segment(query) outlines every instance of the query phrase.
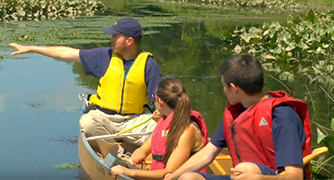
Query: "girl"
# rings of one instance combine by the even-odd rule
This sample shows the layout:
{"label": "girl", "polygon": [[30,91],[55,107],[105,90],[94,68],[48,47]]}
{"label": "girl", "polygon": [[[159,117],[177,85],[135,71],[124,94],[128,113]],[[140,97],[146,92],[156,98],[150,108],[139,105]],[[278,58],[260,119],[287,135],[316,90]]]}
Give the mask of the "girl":
{"label": "girl", "polygon": [[128,169],[119,165],[111,168],[113,175],[124,174],[131,177],[139,179],[162,179],[164,175],[175,170],[179,167],[192,155],[205,146],[208,141],[208,134],[205,122],[201,115],[197,112],[190,109],[190,100],[188,94],[186,93],[181,81],[167,78],[161,81],[158,86],[154,98],[158,116],[162,117],[159,121],[153,133],[143,145],[134,152],[128,161],[133,165],[140,163],[150,154],[152,153],[152,160],[151,171]]}

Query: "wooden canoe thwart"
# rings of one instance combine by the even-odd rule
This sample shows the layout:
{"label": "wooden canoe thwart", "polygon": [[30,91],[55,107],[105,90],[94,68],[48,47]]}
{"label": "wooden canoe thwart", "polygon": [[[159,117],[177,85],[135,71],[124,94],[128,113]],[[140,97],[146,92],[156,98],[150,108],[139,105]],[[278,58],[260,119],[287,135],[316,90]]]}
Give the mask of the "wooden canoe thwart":
{"label": "wooden canoe thwart", "polygon": [[221,152],[209,166],[208,171],[208,173],[219,175],[227,175],[231,174],[232,162],[231,158],[227,149],[228,148],[224,148]]}
{"label": "wooden canoe thwart", "polygon": [[[109,153],[103,158],[97,155],[91,147],[88,142],[86,136],[83,132],[80,132],[78,143],[78,152],[81,168],[81,172],[80,176],[83,176],[82,179],[93,179],[91,180],[100,179],[113,179],[110,168],[115,165],[120,164],[129,168],[136,168],[140,169],[149,170],[152,162],[151,156],[148,157],[143,164],[140,164],[135,167],[113,155]],[[232,162],[227,149],[223,149],[221,153],[216,158],[213,163],[211,163],[207,170],[208,170],[208,173],[220,175],[231,174],[230,170],[232,166]],[[134,179],[124,175],[117,175],[118,179],[125,180],[132,180]]]}

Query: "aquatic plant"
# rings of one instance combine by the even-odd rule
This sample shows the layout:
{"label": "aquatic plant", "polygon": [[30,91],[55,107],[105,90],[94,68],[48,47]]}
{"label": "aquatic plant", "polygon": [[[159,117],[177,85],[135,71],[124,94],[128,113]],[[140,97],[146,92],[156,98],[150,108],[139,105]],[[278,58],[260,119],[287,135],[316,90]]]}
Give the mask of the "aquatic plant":
{"label": "aquatic plant", "polygon": [[15,21],[30,20],[37,21],[47,19],[52,19],[73,18],[79,16],[91,16],[98,12],[102,12],[106,10],[106,6],[99,1],[91,0],[0,0],[0,21]]}
{"label": "aquatic plant", "polygon": [[263,23],[262,27],[258,28],[256,27],[244,28],[246,27],[237,28],[234,32],[235,44],[234,51],[237,53],[246,52],[254,54],[262,59],[264,68],[268,71],[278,73],[281,79],[293,81],[295,75],[307,76],[310,82],[318,82],[329,87],[332,91],[334,87],[334,73],[333,58],[332,58],[334,50],[334,11],[330,11],[326,13],[314,13],[311,9],[306,17],[295,16],[290,16],[288,20],[284,22]]}
{"label": "aquatic plant", "polygon": [[171,1],[180,2],[184,2],[199,3],[203,5],[208,5],[208,4],[212,5],[225,6],[232,6],[243,7],[262,8],[275,8],[276,10],[280,9],[281,10],[287,10],[296,9],[301,5],[298,3],[296,3],[296,0],[173,0]]}
{"label": "aquatic plant", "polygon": [[330,129],[325,127],[321,126],[318,125],[317,132],[318,135],[317,142],[320,146],[324,146],[328,147],[329,153],[327,153],[316,160],[311,161],[312,175],[314,180],[315,179],[333,179],[334,177],[334,176],[331,171],[332,170],[334,169],[334,164],[333,166],[334,158],[334,134],[333,136],[334,128],[334,118],[332,118],[331,121],[331,125]]}
{"label": "aquatic plant", "polygon": [[[334,41],[334,11],[329,11],[325,13],[316,13],[310,10],[306,16],[290,16],[287,21],[279,22],[275,21],[270,23],[263,23],[262,27],[239,27],[234,32],[231,42],[235,53],[247,52],[255,55],[261,59],[264,69],[269,72],[278,76],[282,80],[293,82],[296,76],[305,77],[310,83],[314,83],[322,89],[328,98],[334,101],[332,97],[334,86],[334,67],[333,63]],[[315,178],[326,179],[334,178],[330,172],[333,168],[334,154],[334,138],[328,133],[323,133],[326,128],[318,129],[318,143],[329,148],[328,156],[324,159],[320,159],[317,161],[313,161],[312,174]],[[331,127],[334,131],[334,121],[333,118]]]}
{"label": "aquatic plant", "polygon": [[67,169],[65,170],[72,169],[76,169],[80,168],[80,165],[76,165],[75,163],[60,163],[62,164],[53,165],[54,168],[59,169]]}

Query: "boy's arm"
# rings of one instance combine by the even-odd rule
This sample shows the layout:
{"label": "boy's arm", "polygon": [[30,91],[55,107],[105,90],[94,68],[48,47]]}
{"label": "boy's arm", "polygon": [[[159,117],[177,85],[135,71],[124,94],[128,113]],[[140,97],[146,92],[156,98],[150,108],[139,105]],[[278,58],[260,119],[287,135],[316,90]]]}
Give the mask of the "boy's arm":
{"label": "boy's arm", "polygon": [[298,165],[294,166],[292,165],[290,165],[285,167],[286,174],[281,176],[286,178],[284,179],[298,179],[302,180],[303,178],[303,173],[304,175],[303,168],[303,167]]}
{"label": "boy's arm", "polygon": [[17,49],[17,51],[12,52],[12,55],[15,55],[29,53],[36,53],[44,55],[50,57],[58,59],[73,61],[77,62],[81,62],[79,54],[79,51],[81,50],[73,48],[64,46],[35,46],[31,45],[25,46],[27,45],[22,45],[15,43],[9,43],[9,45]]}
{"label": "boy's arm", "polygon": [[210,164],[220,152],[221,150],[221,148],[216,148],[218,147],[214,146],[210,141],[205,147],[195,154],[189,159],[180,167],[177,170],[170,174],[166,175],[164,179],[176,179],[183,173],[187,172],[198,171],[204,168]]}
{"label": "boy's arm", "polygon": [[[240,180],[244,179],[253,180],[303,180],[303,167],[298,165],[294,166],[295,165],[289,165],[285,167],[286,174],[282,175],[263,175],[258,173],[252,172],[251,168],[245,168],[247,169],[239,168],[235,167],[237,168],[232,169],[233,174],[231,175],[231,179],[234,180]],[[256,171],[260,171],[259,169]]]}

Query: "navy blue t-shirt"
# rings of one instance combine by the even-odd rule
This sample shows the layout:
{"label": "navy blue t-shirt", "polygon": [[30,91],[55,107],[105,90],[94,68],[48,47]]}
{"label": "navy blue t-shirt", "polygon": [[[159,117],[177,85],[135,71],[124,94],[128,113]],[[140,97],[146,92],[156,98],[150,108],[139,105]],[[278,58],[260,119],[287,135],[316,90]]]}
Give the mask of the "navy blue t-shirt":
{"label": "navy blue t-shirt", "polygon": [[[299,165],[303,166],[303,160],[302,147],[305,141],[305,132],[303,128],[302,122],[300,118],[296,112],[290,106],[286,104],[281,105],[277,106],[273,109],[272,132],[275,152],[276,164],[276,168],[282,168],[288,165]],[[226,147],[226,143],[224,139],[223,130],[223,118],[210,141],[213,145],[219,148],[223,148]]]}
{"label": "navy blue t-shirt", "polygon": [[[102,48],[98,48],[85,50],[81,49],[79,54],[81,62],[86,73],[94,76],[98,78],[102,78],[108,69],[112,54],[112,48],[102,47]],[[162,78],[161,72],[159,67],[155,60],[151,57],[149,57],[146,63],[145,70],[145,82],[147,86],[147,97],[150,102],[154,102],[152,96],[155,92],[158,84]],[[133,60],[123,60],[124,71],[126,72],[129,70],[135,59]]]}

